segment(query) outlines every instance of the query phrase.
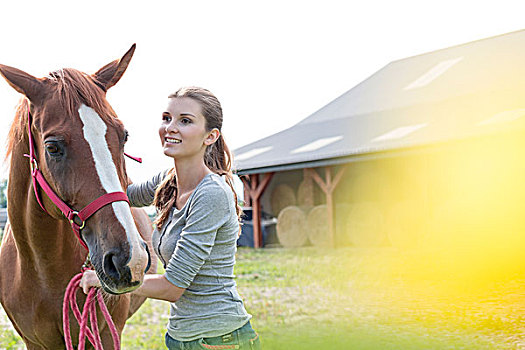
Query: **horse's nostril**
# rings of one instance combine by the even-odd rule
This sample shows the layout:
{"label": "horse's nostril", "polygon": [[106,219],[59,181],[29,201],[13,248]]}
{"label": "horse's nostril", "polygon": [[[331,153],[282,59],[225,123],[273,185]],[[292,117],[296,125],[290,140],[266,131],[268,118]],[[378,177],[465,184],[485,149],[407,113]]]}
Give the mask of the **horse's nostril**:
{"label": "horse's nostril", "polygon": [[103,264],[104,271],[106,275],[110,278],[115,281],[120,281],[122,277],[124,266],[121,266],[119,260],[120,260],[117,254],[113,252],[109,252],[104,255]]}
{"label": "horse's nostril", "polygon": [[151,255],[149,251],[149,249],[145,241],[142,241],[142,244],[146,252],[148,259],[147,265],[144,271],[144,273],[148,272],[151,266]]}

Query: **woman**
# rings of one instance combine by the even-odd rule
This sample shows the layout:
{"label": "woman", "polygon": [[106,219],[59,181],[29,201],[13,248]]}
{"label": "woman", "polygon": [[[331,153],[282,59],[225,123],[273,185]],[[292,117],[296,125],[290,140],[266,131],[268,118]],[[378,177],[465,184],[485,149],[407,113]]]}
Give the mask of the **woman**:
{"label": "woman", "polygon": [[[146,183],[129,185],[127,192],[132,206],[142,206],[154,204],[157,210],[156,228],[153,235],[153,245],[158,256],[165,267],[165,274],[146,275],[143,284],[132,293],[151,298],[165,300],[172,303],[165,343],[169,349],[216,349],[218,344],[223,349],[260,349],[260,342],[249,321],[252,317],[246,312],[242,300],[237,292],[233,274],[240,211],[232,184],[231,165],[231,155],[220,132],[222,125],[222,109],[216,97],[206,89],[192,87],[181,89],[169,96],[167,110],[163,113],[159,134],[163,147],[164,154],[174,159],[174,168],[161,173]],[[90,287],[101,285],[94,271],[87,271],[81,282],[81,286],[86,294]]]}

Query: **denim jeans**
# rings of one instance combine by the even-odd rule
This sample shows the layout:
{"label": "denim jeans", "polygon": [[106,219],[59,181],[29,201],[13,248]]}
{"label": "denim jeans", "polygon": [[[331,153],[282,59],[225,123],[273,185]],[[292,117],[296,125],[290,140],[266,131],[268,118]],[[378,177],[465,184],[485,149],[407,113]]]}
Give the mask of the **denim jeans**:
{"label": "denim jeans", "polygon": [[242,327],[230,333],[221,336],[208,338],[202,338],[197,340],[184,342],[176,340],[170,337],[168,333],[166,333],[165,340],[166,345],[169,350],[195,350],[226,349],[249,350],[261,350],[260,340],[257,334],[253,329],[249,322]]}

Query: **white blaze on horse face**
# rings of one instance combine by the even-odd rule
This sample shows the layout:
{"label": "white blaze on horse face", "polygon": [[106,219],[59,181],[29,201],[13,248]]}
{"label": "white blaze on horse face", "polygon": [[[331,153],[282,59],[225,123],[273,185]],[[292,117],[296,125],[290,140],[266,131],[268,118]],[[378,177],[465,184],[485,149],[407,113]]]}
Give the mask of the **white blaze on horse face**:
{"label": "white blaze on horse face", "polygon": [[[112,158],[106,139],[107,126],[98,114],[91,108],[81,104],[78,112],[83,125],[83,131],[84,137],[88,143],[92,153],[96,169],[102,185],[106,192],[121,192],[122,188],[117,174],[117,170]],[[130,254],[131,258],[128,264],[132,273],[132,277],[143,272],[148,258],[142,245],[140,236],[136,227],[128,204],[122,201],[118,201],[111,204],[117,218],[121,225],[124,227],[131,250]]]}

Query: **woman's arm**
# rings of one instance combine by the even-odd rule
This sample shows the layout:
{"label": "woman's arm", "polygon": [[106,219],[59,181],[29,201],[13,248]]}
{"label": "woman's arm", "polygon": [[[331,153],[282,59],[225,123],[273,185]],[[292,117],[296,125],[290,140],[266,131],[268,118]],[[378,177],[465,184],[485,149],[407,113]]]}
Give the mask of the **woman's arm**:
{"label": "woman's arm", "polygon": [[129,199],[131,206],[135,207],[139,207],[148,206],[152,204],[154,199],[156,189],[165,178],[169,172],[169,169],[168,169],[161,172],[153,177],[149,180],[145,182],[141,183],[134,183],[129,185],[126,190],[126,193]]}
{"label": "woman's arm", "polygon": [[139,288],[132,292],[132,294],[140,295],[141,296],[155,299],[164,300],[171,302],[175,302],[181,297],[185,290],[184,288],[177,287],[167,280],[165,276],[158,274],[152,275],[145,275],[143,284]]}
{"label": "woman's arm", "polygon": [[[164,275],[156,274],[149,274],[144,277],[143,284],[132,293],[140,296],[172,302],[176,302],[181,297],[185,290],[184,288],[177,287],[167,280]],[[101,285],[99,280],[95,272],[90,270],[84,272],[84,274],[80,282],[80,286],[86,295],[91,287],[100,287]]]}

